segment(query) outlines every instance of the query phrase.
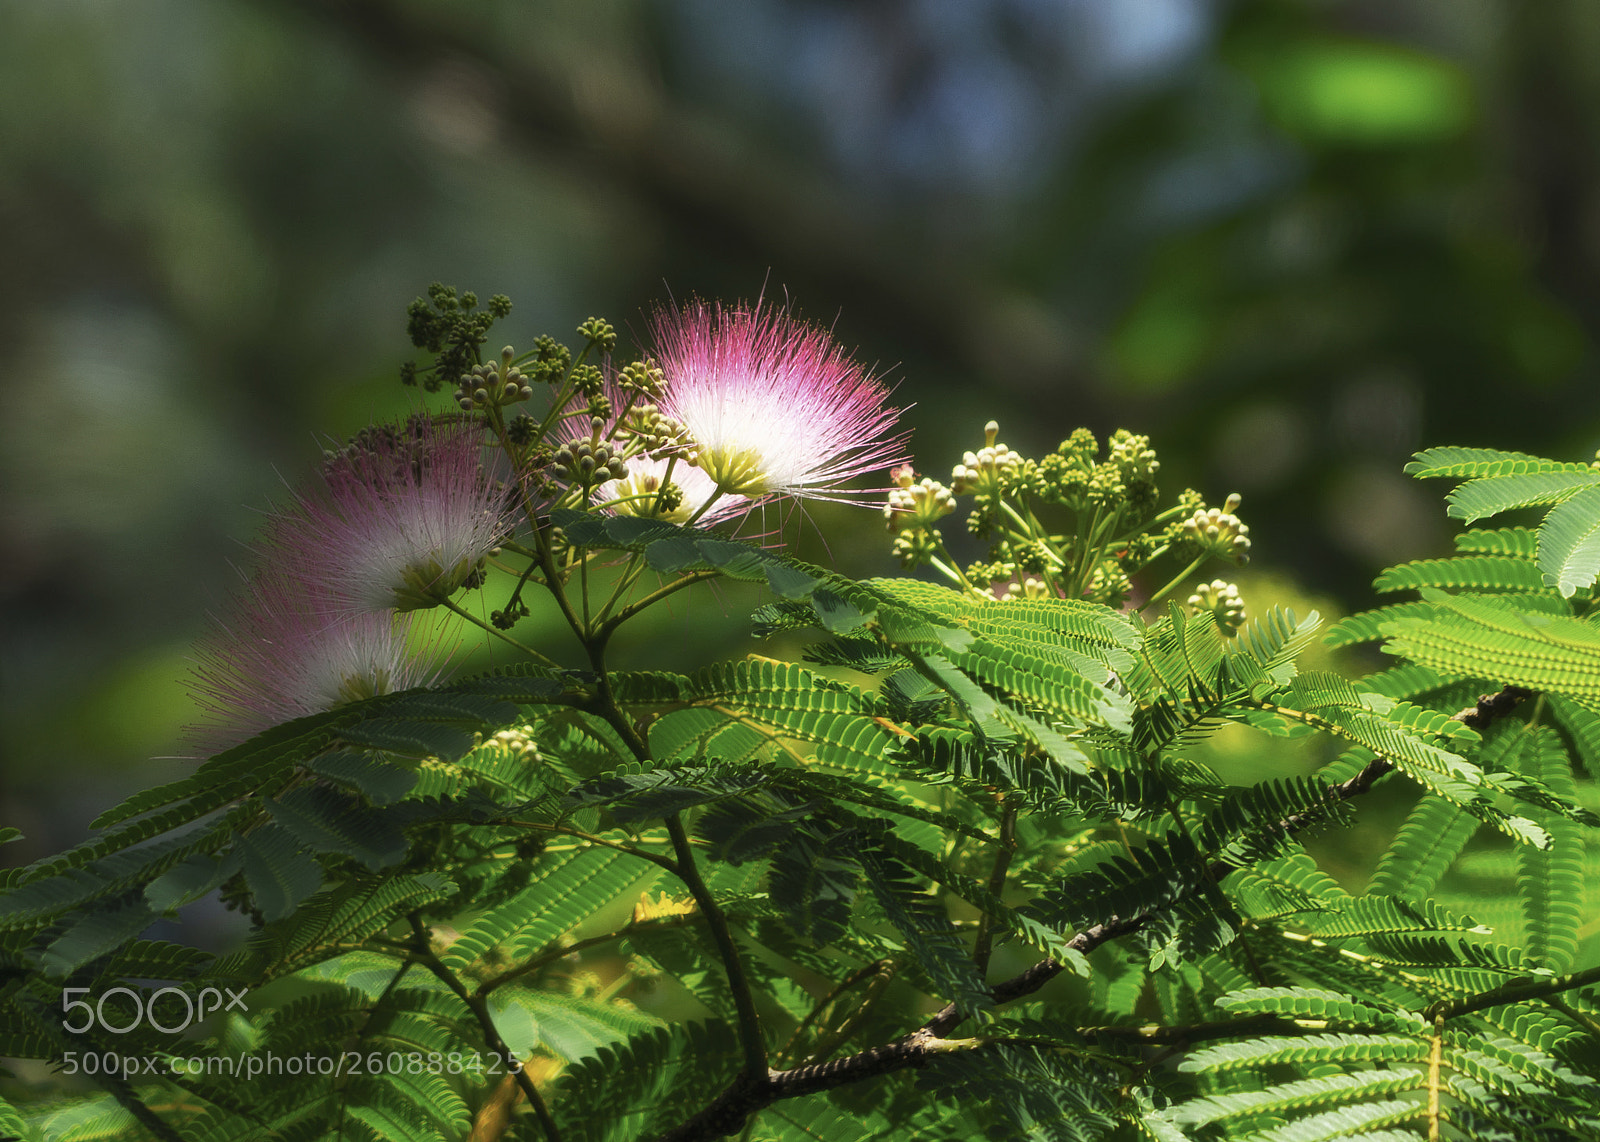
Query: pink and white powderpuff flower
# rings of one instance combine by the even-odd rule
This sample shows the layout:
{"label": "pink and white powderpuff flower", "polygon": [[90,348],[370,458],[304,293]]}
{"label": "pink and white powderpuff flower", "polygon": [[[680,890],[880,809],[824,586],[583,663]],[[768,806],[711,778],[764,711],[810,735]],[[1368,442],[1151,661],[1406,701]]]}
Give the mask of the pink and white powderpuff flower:
{"label": "pink and white powderpuff flower", "polygon": [[218,620],[212,633],[199,644],[197,663],[190,680],[191,691],[208,716],[188,731],[190,741],[210,756],[283,722],[335,709],[350,702],[436,682],[449,654],[437,638],[414,637],[411,616],[385,612],[333,613],[314,585],[270,566],[253,577],[227,617]]}
{"label": "pink and white powderpuff flower", "polygon": [[[605,482],[596,489],[595,502],[601,509],[612,513],[660,519],[680,524],[692,520],[701,527],[745,515],[753,504],[746,496],[734,494],[719,495],[717,485],[704,471],[680,457],[675,462],[640,454],[624,461],[628,474],[622,479]],[[658,494],[665,483],[675,484],[681,493],[671,507],[663,506]]]}
{"label": "pink and white powderpuff flower", "polygon": [[483,470],[482,429],[470,422],[439,424],[418,416],[401,425],[370,428],[326,459],[319,487],[297,496],[293,506],[276,514],[269,524],[263,554],[267,562],[287,567],[314,585],[314,596],[336,613],[406,611],[437,606],[481,571],[484,560],[514,528],[514,507],[502,488]]}
{"label": "pink and white powderpuff flower", "polygon": [[890,390],[849,357],[827,332],[764,305],[729,307],[696,302],[680,311],[659,310],[654,320],[655,358],[666,380],[661,410],[685,425],[695,445],[695,462],[720,492],[762,500],[778,496],[836,499],[869,505],[870,501],[841,489],[843,483],[866,473],[883,470],[907,460],[906,435],[888,435],[900,412],[886,403]]}

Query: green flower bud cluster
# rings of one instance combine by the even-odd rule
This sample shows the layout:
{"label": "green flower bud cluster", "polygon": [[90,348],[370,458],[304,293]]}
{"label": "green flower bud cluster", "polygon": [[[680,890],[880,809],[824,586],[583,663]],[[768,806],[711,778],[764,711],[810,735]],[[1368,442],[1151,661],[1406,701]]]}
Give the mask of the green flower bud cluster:
{"label": "green flower bud cluster", "polygon": [[635,471],[612,486],[606,493],[611,499],[610,507],[619,514],[673,520],[673,516],[682,508],[685,498],[681,485],[669,480],[664,483],[659,475]]}
{"label": "green flower bud cluster", "polygon": [[[1098,446],[1087,430],[1079,429],[1053,453],[1042,458],[1036,466],[1037,494],[1046,502],[1081,509],[1087,502],[1087,494],[1095,467],[1094,457],[1098,452]],[[1080,435],[1088,438],[1087,454],[1076,445],[1080,443]]]}
{"label": "green flower bud cluster", "polygon": [[1202,585],[1187,599],[1188,605],[1197,612],[1210,611],[1214,613],[1222,632],[1231,636],[1237,629],[1243,626],[1246,620],[1246,608],[1236,585],[1218,579]]}
{"label": "green flower bud cluster", "polygon": [[1147,436],[1131,434],[1127,429],[1118,429],[1111,438],[1108,445],[1109,461],[1118,467],[1125,482],[1131,484],[1138,482],[1153,483],[1155,474],[1159,469],[1160,464]]}
{"label": "green flower bud cluster", "polygon": [[892,542],[891,553],[907,569],[925,565],[942,551],[942,542],[939,533],[935,529],[902,530]]}
{"label": "green flower bud cluster", "polygon": [[1235,513],[1243,498],[1237,493],[1233,493],[1227,499],[1223,508],[1198,509],[1180,525],[1182,538],[1192,545],[1240,564],[1248,562],[1250,546],[1249,528],[1241,522]]}
{"label": "green flower bud cluster", "polygon": [[579,391],[592,401],[598,397],[603,397],[605,388],[604,375],[596,366],[584,364],[576,367],[572,373],[572,379]]}
{"label": "green flower bud cluster", "polygon": [[665,379],[663,372],[651,358],[630,363],[617,374],[616,383],[623,391],[635,394],[649,401],[658,400],[664,391]]}
{"label": "green flower bud cluster", "polygon": [[491,624],[498,630],[510,630],[518,620],[531,614],[530,608],[519,599],[515,599],[503,610],[499,609],[493,610],[490,615]]}
{"label": "green flower bud cluster", "polygon": [[402,483],[407,479],[405,469],[409,468],[412,477],[420,480],[428,465],[429,449],[423,442],[429,436],[430,418],[425,414],[411,416],[401,427],[390,424],[372,425],[361,428],[342,446],[323,450],[325,470],[330,470],[343,462],[360,457],[369,463],[381,457],[392,463],[393,476]]}
{"label": "green flower bud cluster", "polygon": [[954,512],[956,505],[954,492],[927,476],[917,481],[911,467],[907,465],[893,472],[897,486],[890,489],[884,513],[887,531],[896,532],[929,528],[935,521]]}
{"label": "green flower bud cluster", "polygon": [[483,310],[478,309],[478,296],[471,291],[457,291],[455,287],[434,283],[429,287],[427,299],[416,298],[407,309],[407,332],[414,346],[436,355],[434,364],[421,370],[412,365],[402,368],[402,381],[409,385],[416,384],[419,372],[427,374],[422,385],[429,392],[438,392],[445,377],[465,375],[478,361],[478,347],[486,341],[488,333],[495,321],[508,315],[511,309],[510,299],[500,293],[492,296]]}
{"label": "green flower bud cluster", "polygon": [[1108,441],[1108,459],[1099,461],[1100,444],[1092,432],[1080,427],[1036,465],[1034,494],[1046,502],[1061,505],[1075,511],[1115,511],[1131,522],[1143,521],[1155,511],[1158,493],[1154,477],[1160,466],[1146,436],[1134,434],[1119,428]]}
{"label": "green flower bud cluster", "polygon": [[539,762],[542,758],[533,736],[525,729],[514,727],[501,730],[482,742],[481,746],[494,746],[506,751],[518,760],[531,764]]}
{"label": "green flower bud cluster", "polygon": [[995,584],[1015,579],[1017,572],[1016,564],[1004,561],[975,562],[966,568],[965,575],[971,583],[989,589]]}
{"label": "green flower bud cluster", "polygon": [[604,352],[610,352],[615,346],[617,339],[616,331],[610,323],[600,317],[589,317],[577,329],[578,334],[591,344],[599,348]]}
{"label": "green flower bud cluster", "polygon": [[1160,466],[1147,436],[1134,434],[1119,428],[1108,442],[1109,456],[1105,466],[1116,470],[1122,496],[1141,516],[1149,514],[1157,504],[1158,492],[1155,476]]}
{"label": "green flower bud cluster", "polygon": [[1006,444],[996,444],[999,429],[996,421],[989,421],[985,428],[986,445],[976,453],[966,452],[961,463],[953,467],[951,489],[956,496],[973,492],[992,495],[1008,490],[1008,478],[1018,475],[1024,458],[1012,452]]}
{"label": "green flower bud cluster", "polygon": [[568,348],[547,335],[541,335],[534,341],[533,360],[524,367],[529,377],[535,383],[553,383],[559,381],[571,364],[571,353]]}
{"label": "green flower bud cluster", "polygon": [[[1114,557],[1103,559],[1097,564],[1090,578],[1084,597],[1091,601],[1119,608],[1125,603],[1132,590],[1132,583],[1123,559]],[[1141,565],[1143,560],[1128,559],[1127,563],[1137,566]]]}
{"label": "green flower bud cluster", "polygon": [[[680,485],[669,480],[663,487],[658,484],[656,490],[656,498],[653,506],[657,514],[664,517],[668,516],[682,508],[684,501],[684,494]],[[655,482],[653,476],[645,479]]]}
{"label": "green flower bud cluster", "polygon": [[661,413],[654,404],[643,404],[630,409],[623,423],[623,430],[636,442],[638,449],[658,458],[666,458],[674,454],[687,455],[695,451],[695,443],[682,422]]}
{"label": "green flower bud cluster", "polygon": [[627,468],[621,456],[606,443],[601,442],[599,435],[605,423],[597,418],[592,422],[593,434],[590,440],[563,444],[554,454],[548,471],[556,480],[568,481],[588,488],[613,480],[623,479],[627,474]]}
{"label": "green flower bud cluster", "polygon": [[474,365],[470,371],[462,375],[454,396],[462,411],[469,412],[496,406],[504,406],[529,399],[532,395],[532,387],[520,368],[513,364],[515,352],[512,346],[505,346],[497,363],[484,365]]}
{"label": "green flower bud cluster", "polygon": [[533,442],[538,430],[538,423],[533,417],[526,413],[520,413],[507,424],[507,438],[515,445],[524,447]]}
{"label": "green flower bud cluster", "polygon": [[[1232,496],[1223,510],[1208,509],[1199,493],[1185,489],[1175,506],[1160,511],[1156,478],[1161,466],[1147,436],[1119,428],[1103,444],[1089,429],[1076,429],[1050,454],[1036,461],[1000,443],[998,423],[987,423],[983,446],[954,467],[949,488],[929,479],[918,480],[909,465],[895,470],[884,513],[888,531],[898,532],[893,552],[906,566],[929,565],[973,594],[993,594],[999,584],[1009,598],[1069,597],[1121,607],[1134,592],[1132,578],[1176,548],[1200,546],[1199,556],[1220,555],[1242,563],[1249,548],[1248,528],[1232,513],[1240,501]],[[960,571],[932,523],[953,511],[956,496],[973,495],[965,522],[968,532],[987,545],[987,558]],[[1168,596],[1196,569],[1190,566],[1156,591],[1144,586],[1152,602]]]}
{"label": "green flower bud cluster", "polygon": [[1035,575],[1042,575],[1051,567],[1054,560],[1049,546],[1043,540],[1030,540],[1008,545],[1015,564],[1020,572]]}

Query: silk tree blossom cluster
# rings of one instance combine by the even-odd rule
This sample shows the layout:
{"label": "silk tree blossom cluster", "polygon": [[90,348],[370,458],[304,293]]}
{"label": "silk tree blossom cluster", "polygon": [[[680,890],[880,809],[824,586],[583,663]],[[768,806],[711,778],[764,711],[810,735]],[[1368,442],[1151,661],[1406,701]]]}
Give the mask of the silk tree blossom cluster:
{"label": "silk tree blossom cluster", "polygon": [[[210,750],[225,748],[279,722],[436,679],[447,654],[413,622],[416,611],[442,606],[549,667],[556,661],[509,633],[532,610],[523,595],[542,588],[562,597],[568,577],[587,574],[591,555],[569,546],[555,509],[645,517],[694,526],[741,520],[757,507],[786,496],[861,502],[844,484],[905,460],[905,436],[892,434],[899,412],[887,403],[888,389],[821,330],[769,306],[695,304],[654,314],[654,355],[619,367],[612,358],[617,336],[609,323],[591,318],[578,329],[587,344],[577,358],[548,336],[520,355],[509,345],[488,365],[478,357],[489,325],[471,314],[470,297],[440,288],[431,305],[420,301],[411,311],[413,343],[438,355],[432,367],[403,369],[403,377],[435,393],[456,382],[451,411],[369,429],[326,457],[318,477],[269,514],[258,550],[262,566],[202,647],[193,687],[212,718],[191,736]],[[502,605],[481,619],[450,600],[458,590],[486,584],[488,556],[504,546],[507,559],[524,560]],[[638,572],[627,571],[595,614],[613,613]],[[511,412],[546,391],[546,410]],[[531,532],[522,544],[512,534],[519,524]]]}
{"label": "silk tree blossom cluster", "polygon": [[656,354],[648,370],[607,375],[597,396],[575,398],[559,430],[564,442],[556,457],[557,474],[571,485],[588,478],[594,491],[588,502],[600,510],[703,525],[740,518],[759,505],[781,497],[854,499],[841,485],[861,475],[886,469],[905,458],[905,437],[888,435],[900,411],[887,404],[888,389],[848,356],[826,332],[765,306],[726,308],[697,302],[681,310],[658,310],[653,326]]}
{"label": "silk tree blossom cluster", "polygon": [[211,634],[200,643],[191,689],[208,716],[188,731],[192,745],[212,755],[283,722],[329,710],[353,701],[434,682],[447,657],[438,643],[418,639],[410,617],[370,611],[335,614],[309,581],[295,576],[293,568],[267,567],[253,577],[226,617],[218,619]]}
{"label": "silk tree blossom cluster", "polygon": [[215,752],[282,721],[332,709],[348,702],[425,684],[436,678],[448,654],[438,640],[419,636],[410,612],[438,605],[479,576],[485,559],[511,529],[503,491],[484,475],[480,427],[468,421],[442,425],[418,416],[402,425],[372,427],[326,457],[319,478],[270,515],[260,549],[261,567],[201,648],[192,688],[212,717],[193,732],[194,742]]}
{"label": "silk tree blossom cluster", "polygon": [[845,482],[905,461],[906,437],[889,435],[900,411],[887,404],[888,388],[850,358],[825,330],[805,324],[782,311],[763,307],[725,307],[696,301],[680,311],[659,310],[654,323],[656,357],[665,381],[661,411],[683,426],[692,442],[691,460],[721,494],[744,496],[754,504],[776,497],[821,498],[867,503],[841,488]]}
{"label": "silk tree blossom cluster", "polygon": [[479,573],[484,559],[509,530],[505,492],[483,473],[482,431],[470,421],[441,426],[426,418],[414,418],[403,426],[370,429],[325,460],[321,488],[298,497],[294,510],[277,515],[269,531],[268,546],[291,562],[301,562],[339,611],[409,611],[437,606]]}

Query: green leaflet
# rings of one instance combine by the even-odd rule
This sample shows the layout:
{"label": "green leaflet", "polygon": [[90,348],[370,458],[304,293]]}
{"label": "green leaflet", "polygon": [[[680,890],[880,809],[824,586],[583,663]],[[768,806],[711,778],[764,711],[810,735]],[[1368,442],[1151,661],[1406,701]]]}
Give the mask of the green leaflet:
{"label": "green leaflet", "polygon": [[574,843],[564,851],[549,849],[535,865],[527,889],[471,923],[443,956],[448,967],[464,969],[499,945],[506,945],[512,955],[519,958],[537,952],[614,900],[623,889],[633,886],[643,893],[661,874],[657,867],[622,852]]}
{"label": "green leaflet", "polygon": [[133,938],[158,919],[141,900],[133,900],[116,907],[89,912],[76,919],[44,949],[38,960],[40,969],[51,976],[59,978],[98,957],[107,954]]}
{"label": "green leaflet", "polygon": [[1334,915],[1317,918],[1309,930],[1311,934],[1323,938],[1382,935],[1405,932],[1428,932],[1458,931],[1486,935],[1492,931],[1471,917],[1456,915],[1426,899],[1407,900],[1399,897],[1370,894],[1351,900]]}
{"label": "green leaflet", "polygon": [[1425,898],[1438,883],[1449,866],[1478,828],[1478,821],[1454,802],[1426,792],[1413,807],[1393,842],[1380,859],[1368,887],[1370,893],[1416,899]]}
{"label": "green leaflet", "polygon": [[646,1029],[619,1043],[605,1046],[567,1070],[557,1086],[559,1122],[562,1138],[586,1142],[632,1142],[665,1121],[680,1122],[701,1106],[709,1092],[720,1090],[732,1076],[734,1061],[725,1049],[733,1030],[720,1023],[691,1023]]}
{"label": "green leaflet", "polygon": [[1600,771],[1600,715],[1560,695],[1549,695],[1549,704],[1557,723],[1565,738],[1570,741],[1574,765],[1593,774]]}
{"label": "green leaflet", "polygon": [[[1516,837],[1537,843],[1543,834],[1520,818],[1513,817],[1488,805],[1483,795],[1484,778],[1481,770],[1461,756],[1434,744],[1427,738],[1443,733],[1470,742],[1477,736],[1440,713],[1358,692],[1333,675],[1302,675],[1284,698],[1284,703],[1299,700],[1304,712],[1264,701],[1262,707],[1292,717],[1309,715],[1327,730],[1352,741],[1385,758],[1421,784]],[[1366,707],[1370,703],[1390,707],[1386,716]]]}
{"label": "green leaflet", "polygon": [[923,894],[910,870],[887,852],[862,848],[859,859],[865,882],[881,909],[903,940],[921,970],[928,976],[937,996],[952,1001],[964,1014],[989,1009],[993,1003],[963,941],[946,915],[941,902]]}
{"label": "green leaflet", "polygon": [[[1531,963],[1558,973],[1571,969],[1578,950],[1578,936],[1585,914],[1585,829],[1560,814],[1531,810],[1535,820],[1550,836],[1550,845],[1543,849],[1517,846],[1518,891],[1527,925],[1527,955]],[[1577,794],[1567,757],[1554,732],[1542,727],[1532,732],[1510,731],[1506,736],[1515,744],[1506,764],[1540,783],[1556,795],[1571,800]]]}
{"label": "green leaflet", "polygon": [[840,827],[832,822],[809,823],[794,830],[789,840],[774,857],[769,886],[774,901],[797,931],[822,946],[839,940],[848,928],[862,868],[857,852],[861,839],[857,829]]}
{"label": "green leaflet", "polygon": [[1320,626],[1321,618],[1314,610],[1303,619],[1298,618],[1292,609],[1272,607],[1261,616],[1250,621],[1236,637],[1231,658],[1246,654],[1253,658],[1263,674],[1279,685],[1288,685],[1296,673],[1295,660],[1310,643]]}
{"label": "green leaflet", "polygon": [[[1273,1085],[1261,1090],[1214,1095],[1181,1103],[1168,1112],[1172,1121],[1186,1129],[1201,1127],[1231,1119],[1246,1119],[1265,1114],[1279,1115],[1342,1102],[1380,1098],[1418,1089],[1425,1082],[1425,1073],[1419,1070],[1369,1070],[1354,1072],[1345,1072]],[[1407,1134],[1402,1136],[1411,1142],[1416,1136]]]}
{"label": "green leaflet", "polygon": [[597,1055],[604,1048],[639,1033],[663,1026],[662,1021],[626,1006],[534,988],[508,987],[494,991],[489,1007],[499,1032],[513,1054],[522,1057],[539,1048],[568,1064]]}
{"label": "green leaflet", "polygon": [[317,891],[323,883],[323,869],[289,831],[269,822],[241,836],[236,845],[243,875],[259,910],[268,923],[290,916],[298,905]]}
{"label": "green leaflet", "polygon": [[1382,626],[1391,620],[1414,617],[1430,617],[1437,612],[1430,604],[1422,602],[1407,602],[1385,606],[1347,617],[1330,627],[1324,638],[1325,645],[1335,648],[1350,646],[1376,640],[1382,636]]}
{"label": "green leaflet", "polygon": [[1563,598],[1570,597],[1577,591],[1591,586],[1600,574],[1600,487],[1588,487],[1579,490],[1556,505],[1548,514],[1538,533],[1538,565],[1545,582],[1556,587]]}
{"label": "green leaflet", "polygon": [[97,1095],[81,1102],[50,1110],[33,1120],[41,1136],[55,1142],[119,1142],[139,1127],[132,1113],[120,1105],[109,1095]]}
{"label": "green leaflet", "polygon": [[270,974],[285,973],[338,952],[326,950],[329,945],[354,944],[399,922],[407,912],[449,897],[455,887],[451,879],[438,871],[382,875],[354,876],[313,896],[294,916],[260,931],[249,950],[219,961],[213,973],[220,977],[246,978],[255,971]]}
{"label": "green leaflet", "polygon": [[1197,841],[1202,850],[1219,854],[1221,858],[1237,864],[1254,863],[1277,854],[1290,840],[1276,822],[1295,817],[1304,817],[1307,821],[1337,818],[1346,808],[1329,797],[1327,784],[1311,778],[1292,778],[1260,783],[1252,787],[1231,792],[1207,817],[1199,829]]}
{"label": "green leaflet", "polygon": [[375,871],[399,862],[407,852],[407,839],[392,817],[341,794],[312,786],[304,786],[289,791],[279,798],[266,800],[264,804],[272,818],[306,848],[312,851],[349,855]]}
{"label": "green leaflet", "polygon": [[786,1101],[764,1109],[758,1116],[750,1136],[753,1142],[855,1142],[892,1135],[896,1123],[879,1110],[862,1113],[860,1108],[843,1107],[824,1095]]}
{"label": "green leaflet", "polygon": [[1469,479],[1449,494],[1450,515],[1470,521],[1513,508],[1555,502],[1579,488],[1600,482],[1600,477],[1590,465],[1556,462],[1522,453],[1452,447],[1424,450],[1405,469],[1407,473],[1420,478],[1444,477]]}
{"label": "green leaflet", "polygon": [[1512,556],[1531,561],[1535,558],[1537,550],[1537,532],[1524,527],[1506,527],[1495,529],[1470,529],[1453,537],[1456,551],[1466,554],[1492,554]]}
{"label": "green leaflet", "polygon": [[1370,1035],[1337,1032],[1300,1036],[1268,1036],[1237,1043],[1218,1044],[1193,1051],[1178,1066],[1182,1072],[1253,1070],[1266,1065],[1359,1062],[1415,1063],[1426,1062],[1429,1049],[1426,1039],[1419,1035],[1378,1034]]}
{"label": "green leaflet", "polygon": [[1449,675],[1476,677],[1490,661],[1503,681],[1538,691],[1552,691],[1586,702],[1600,701],[1600,632],[1580,620],[1513,610],[1484,601],[1424,590],[1425,600],[1435,608],[1432,618],[1405,617],[1383,624],[1387,650]]}
{"label": "green leaflet", "polygon": [[1545,578],[1538,567],[1523,559],[1488,555],[1418,560],[1388,568],[1375,580],[1374,589],[1380,593],[1435,587],[1480,591],[1529,593],[1541,591],[1545,585]]}
{"label": "green leaflet", "polygon": [[981,1050],[937,1052],[917,1075],[918,1086],[937,1097],[957,1104],[968,1102],[991,1105],[1008,1129],[1002,1136],[1048,1139],[1052,1142],[1093,1142],[1108,1135],[1116,1127],[1123,1084],[1117,1082],[1117,1073],[1071,1050],[1051,1050],[1044,1028],[1022,1027],[1028,1037],[1009,1042],[998,1034],[994,1043]]}
{"label": "green leaflet", "polygon": [[1549,460],[1526,453],[1473,447],[1444,446],[1426,449],[1417,453],[1404,469],[1406,473],[1417,478],[1460,477],[1484,478],[1533,472],[1580,472],[1588,470],[1589,466]]}
{"label": "green leaflet", "polygon": [[[1393,699],[1413,700],[1447,687],[1452,684],[1432,670],[1412,663],[1405,663],[1360,679],[1360,688]],[[1424,704],[1433,705],[1439,704],[1431,700]]]}

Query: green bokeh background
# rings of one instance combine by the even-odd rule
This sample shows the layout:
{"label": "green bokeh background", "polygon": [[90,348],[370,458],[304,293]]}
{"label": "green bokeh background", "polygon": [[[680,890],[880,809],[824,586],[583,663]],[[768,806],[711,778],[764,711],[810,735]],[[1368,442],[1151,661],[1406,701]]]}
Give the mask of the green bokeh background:
{"label": "green bokeh background", "polygon": [[[348,433],[417,399],[397,383],[405,305],[434,279],[512,296],[517,307],[498,335],[521,346],[599,313],[633,336],[647,307],[669,296],[787,297],[897,384],[921,469],[941,477],[994,416],[1011,446],[1037,453],[1079,426],[1149,432],[1161,453],[1165,488],[1242,493],[1264,579],[1245,581],[1248,599],[1357,610],[1377,569],[1448,544],[1439,492],[1399,474],[1409,452],[1432,443],[1480,444],[1585,458],[1600,444],[1595,348],[1600,309],[1600,6],[1591,0],[976,0],[963,6],[911,0],[587,0],[583,4],[488,0],[0,0],[0,818],[29,834],[5,856],[23,861],[78,840],[91,816],[136,789],[185,771],[179,727],[194,714],[182,684],[192,643],[228,590],[263,505],[315,457],[316,433]],[[642,654],[666,664],[748,649],[745,598],[731,593],[681,605],[639,635]],[[823,508],[812,515],[835,560],[860,575],[893,570],[876,517]],[[1252,746],[1226,739],[1223,754],[1249,767]]]}

